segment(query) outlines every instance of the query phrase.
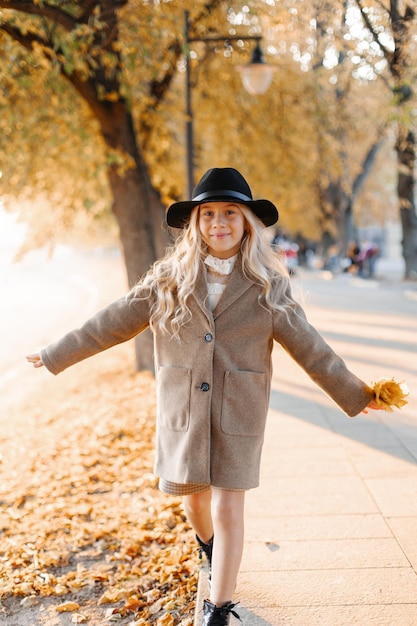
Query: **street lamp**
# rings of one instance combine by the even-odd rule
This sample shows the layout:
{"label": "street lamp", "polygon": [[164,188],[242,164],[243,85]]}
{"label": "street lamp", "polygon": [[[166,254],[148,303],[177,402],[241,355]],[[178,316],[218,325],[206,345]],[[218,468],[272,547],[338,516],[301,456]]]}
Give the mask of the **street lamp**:
{"label": "street lamp", "polygon": [[184,37],[186,46],[185,55],[186,83],[186,164],[187,190],[187,197],[191,199],[194,186],[194,150],[193,116],[191,92],[191,75],[190,52],[190,43],[194,42],[239,41],[257,41],[253,51],[250,63],[245,66],[239,66],[238,69],[240,71],[244,88],[252,95],[261,95],[268,89],[271,83],[273,73],[275,68],[266,63],[260,46],[261,36],[217,36],[204,38],[196,37],[191,37],[189,31],[189,12],[184,10]]}
{"label": "street lamp", "polygon": [[273,74],[275,67],[266,64],[260,44],[260,38],[256,38],[256,45],[253,51],[250,63],[244,66],[239,66],[238,69],[241,73],[243,86],[250,95],[261,95],[267,91],[272,81]]}

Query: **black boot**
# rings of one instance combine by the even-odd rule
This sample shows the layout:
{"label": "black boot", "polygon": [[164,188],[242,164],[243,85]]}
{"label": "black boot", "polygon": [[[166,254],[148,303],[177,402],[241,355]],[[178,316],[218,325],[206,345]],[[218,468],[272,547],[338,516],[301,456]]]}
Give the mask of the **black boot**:
{"label": "black boot", "polygon": [[207,559],[209,572],[208,573],[208,582],[211,583],[212,558],[213,544],[214,536],[210,539],[208,543],[204,543],[196,534],[196,539],[199,545],[200,549],[200,558],[202,558],[203,551]]}
{"label": "black boot", "polygon": [[229,602],[225,605],[219,608],[208,600],[204,600],[203,611],[202,626],[228,626],[229,622],[229,618],[230,614],[241,621],[239,615],[233,610],[236,605],[231,602]]}

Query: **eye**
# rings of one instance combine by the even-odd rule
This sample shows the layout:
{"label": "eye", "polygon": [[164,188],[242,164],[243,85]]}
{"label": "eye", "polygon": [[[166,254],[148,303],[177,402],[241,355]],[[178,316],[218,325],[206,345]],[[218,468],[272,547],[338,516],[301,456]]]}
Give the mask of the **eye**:
{"label": "eye", "polygon": [[225,210],[225,214],[228,215],[233,215],[238,214],[240,209],[238,205],[232,204],[230,204]]}

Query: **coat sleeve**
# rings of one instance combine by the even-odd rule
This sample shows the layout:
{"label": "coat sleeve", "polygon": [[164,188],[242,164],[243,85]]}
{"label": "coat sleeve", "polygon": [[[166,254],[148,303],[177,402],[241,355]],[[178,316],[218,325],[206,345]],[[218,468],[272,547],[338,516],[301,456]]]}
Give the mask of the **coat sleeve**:
{"label": "coat sleeve", "polygon": [[330,396],[347,415],[352,417],[358,414],[367,406],[374,396],[372,391],[365,382],[360,379],[349,370],[341,357],[335,353],[318,332],[308,321],[302,307],[287,293],[291,301],[286,312],[275,312],[273,328],[274,338],[306,372],[310,377],[326,394]]}
{"label": "coat sleeve", "polygon": [[71,331],[54,343],[41,350],[41,357],[44,364],[50,372],[56,375],[72,365],[109,348],[132,338],[144,330],[149,326],[150,308],[149,299],[144,297],[137,297],[137,289],[133,289],[131,292],[102,309],[79,328]]}

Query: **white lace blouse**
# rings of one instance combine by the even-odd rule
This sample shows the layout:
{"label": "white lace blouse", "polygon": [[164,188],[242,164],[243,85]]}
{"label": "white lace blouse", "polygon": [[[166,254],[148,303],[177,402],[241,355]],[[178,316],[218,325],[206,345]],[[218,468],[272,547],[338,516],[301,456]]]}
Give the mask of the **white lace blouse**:
{"label": "white lace blouse", "polygon": [[211,311],[214,311],[226,287],[226,283],[216,281],[216,274],[221,277],[230,275],[234,267],[237,255],[234,256],[228,259],[221,259],[208,255],[204,261],[209,268],[208,279],[208,302]]}

